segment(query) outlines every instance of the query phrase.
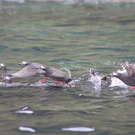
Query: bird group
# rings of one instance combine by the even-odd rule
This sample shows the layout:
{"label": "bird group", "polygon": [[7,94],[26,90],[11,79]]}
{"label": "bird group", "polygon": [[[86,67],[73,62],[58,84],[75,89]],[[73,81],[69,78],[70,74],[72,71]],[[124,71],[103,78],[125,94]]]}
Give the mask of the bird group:
{"label": "bird group", "polygon": [[[36,75],[43,75],[44,77],[44,79],[39,83],[44,83],[47,77],[52,78],[52,79],[57,81],[56,84],[60,83],[64,83],[68,85],[69,87],[73,87],[68,83],[72,81],[71,76],[68,75],[64,72],[60,70],[53,67],[45,66],[39,63],[35,62],[26,61],[22,61],[19,65],[21,65],[26,66],[19,71],[7,71],[6,66],[4,63],[1,63],[0,65],[2,68],[2,73],[1,78],[3,78],[5,79],[7,84],[12,84],[12,82],[11,78],[21,78]],[[124,66],[126,70],[124,71],[126,72],[121,72],[117,71],[107,75],[102,78],[102,80],[106,80],[106,79],[108,76],[115,77],[119,79],[127,85],[133,87],[130,87],[130,89],[134,89],[135,87],[135,64],[130,64],[126,62]],[[29,85],[29,83],[25,83],[21,84],[20,83],[16,83],[16,85]]]}
{"label": "bird group", "polygon": [[[70,88],[71,86],[72,85],[68,84],[71,80],[72,81],[71,77],[64,72],[60,70],[53,67],[45,66],[39,63],[35,62],[26,61],[22,61],[22,62],[18,64],[21,65],[26,66],[19,71],[7,71],[6,66],[4,63],[1,63],[0,65],[2,69],[2,73],[1,78],[4,78],[6,80],[6,84],[12,84],[12,82],[11,78],[22,78],[35,75],[43,75],[45,78],[39,83],[44,83],[46,79],[46,77],[52,78],[52,79],[57,81],[56,84],[61,83],[66,83]],[[17,83],[16,85],[28,85],[28,83],[23,84],[21,83],[22,84]]]}

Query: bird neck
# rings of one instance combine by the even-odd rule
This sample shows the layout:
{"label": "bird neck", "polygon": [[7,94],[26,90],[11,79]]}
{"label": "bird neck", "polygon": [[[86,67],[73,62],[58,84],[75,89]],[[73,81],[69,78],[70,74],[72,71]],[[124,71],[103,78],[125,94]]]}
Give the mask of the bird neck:
{"label": "bird neck", "polygon": [[2,67],[2,75],[5,75],[6,71],[6,67]]}
{"label": "bird neck", "polygon": [[54,71],[50,68],[52,67],[45,66],[45,71],[47,75],[52,73]]}

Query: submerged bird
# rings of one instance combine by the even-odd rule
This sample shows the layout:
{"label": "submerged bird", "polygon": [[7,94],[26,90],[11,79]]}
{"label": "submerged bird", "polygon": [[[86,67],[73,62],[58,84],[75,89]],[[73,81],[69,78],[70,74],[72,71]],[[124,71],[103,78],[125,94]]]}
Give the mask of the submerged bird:
{"label": "submerged bird", "polygon": [[42,70],[37,67],[42,66],[42,64],[34,62],[27,61],[24,61],[18,65],[23,65],[27,66],[25,67],[19,71],[15,73],[14,73],[10,76],[16,78],[21,78],[35,75],[39,74],[40,75],[45,74],[45,71]]}
{"label": "submerged bird", "polygon": [[28,83],[22,83],[16,82],[12,82],[11,78],[9,76],[5,76],[4,79],[6,82],[5,81],[5,86],[28,86],[30,84]]}
{"label": "submerged bird", "polygon": [[16,71],[7,71],[6,65],[3,63],[0,64],[0,65],[2,68],[2,73],[1,77],[4,78],[6,76],[11,76],[12,74],[18,72]]}
{"label": "submerged bird", "polygon": [[118,71],[114,72],[110,74],[111,76],[116,77],[126,84],[127,85],[132,86],[134,87],[130,87],[130,89],[134,89],[135,87],[135,65],[133,64],[131,64],[125,63],[125,66],[126,72],[123,73]]}
{"label": "submerged bird", "polygon": [[41,66],[38,68],[46,72],[44,74],[45,77],[49,77],[53,79],[54,80],[59,81],[55,83],[57,84],[60,83],[65,83],[69,85],[71,88],[71,86],[72,85],[68,84],[71,80],[72,81],[71,77],[67,75],[67,74],[62,71],[52,67],[45,66]]}

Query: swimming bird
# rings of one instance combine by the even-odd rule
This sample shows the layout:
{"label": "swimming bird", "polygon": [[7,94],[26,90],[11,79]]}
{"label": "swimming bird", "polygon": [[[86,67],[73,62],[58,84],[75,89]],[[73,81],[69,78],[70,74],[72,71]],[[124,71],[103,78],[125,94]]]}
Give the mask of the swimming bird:
{"label": "swimming bird", "polygon": [[12,74],[18,72],[16,71],[7,71],[6,65],[3,63],[0,64],[0,65],[2,68],[2,73],[1,77],[4,78],[6,76],[11,76]]}
{"label": "swimming bird", "polygon": [[6,81],[5,84],[7,86],[28,86],[30,84],[28,83],[22,83],[16,82],[12,82],[11,78],[9,76],[5,76],[4,79]]}
{"label": "swimming bird", "polygon": [[42,64],[34,62],[27,61],[23,61],[23,62],[18,65],[23,65],[27,66],[25,67],[19,71],[15,73],[14,73],[10,76],[16,78],[21,78],[30,76],[37,75],[37,74],[40,75],[45,74],[45,71],[42,70],[37,67],[42,66]]}
{"label": "swimming bird", "polygon": [[126,84],[126,85],[131,86],[133,86],[129,88],[132,89],[134,89],[135,87],[135,65],[133,64],[124,63],[126,64],[124,65],[126,70],[126,72],[122,72],[124,73],[117,71],[110,74],[111,76],[116,77]]}
{"label": "swimming bird", "polygon": [[46,72],[43,74],[45,77],[49,77],[53,79],[54,80],[59,81],[55,83],[57,84],[60,83],[65,83],[69,85],[71,88],[71,86],[72,85],[68,84],[71,80],[72,81],[71,77],[69,76],[65,73],[64,72],[53,67],[45,66],[41,66],[38,68],[42,70]]}

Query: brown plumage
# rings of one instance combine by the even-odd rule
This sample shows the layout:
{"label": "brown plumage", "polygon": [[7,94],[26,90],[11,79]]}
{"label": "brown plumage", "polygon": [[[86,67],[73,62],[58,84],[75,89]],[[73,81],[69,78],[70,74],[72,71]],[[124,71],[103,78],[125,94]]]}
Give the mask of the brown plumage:
{"label": "brown plumage", "polygon": [[70,77],[65,73],[62,71],[52,67],[45,66],[41,66],[38,68],[42,70],[46,72],[43,74],[45,77],[49,77],[53,79],[53,80],[60,81],[67,83],[70,83],[68,82],[72,81],[71,77]]}
{"label": "brown plumage", "polygon": [[39,74],[40,75],[44,74],[46,72],[42,70],[37,67],[42,66],[42,64],[34,62],[24,61],[21,63],[20,64],[20,65],[24,65],[27,67],[25,67],[19,71],[13,74],[12,73],[12,77],[19,78],[31,76]]}
{"label": "brown plumage", "polygon": [[122,81],[127,85],[131,86],[135,86],[135,65],[133,64],[131,64],[125,63],[125,67],[126,71],[125,73],[121,73],[117,71],[118,72],[114,72],[110,74],[111,76],[116,77]]}

